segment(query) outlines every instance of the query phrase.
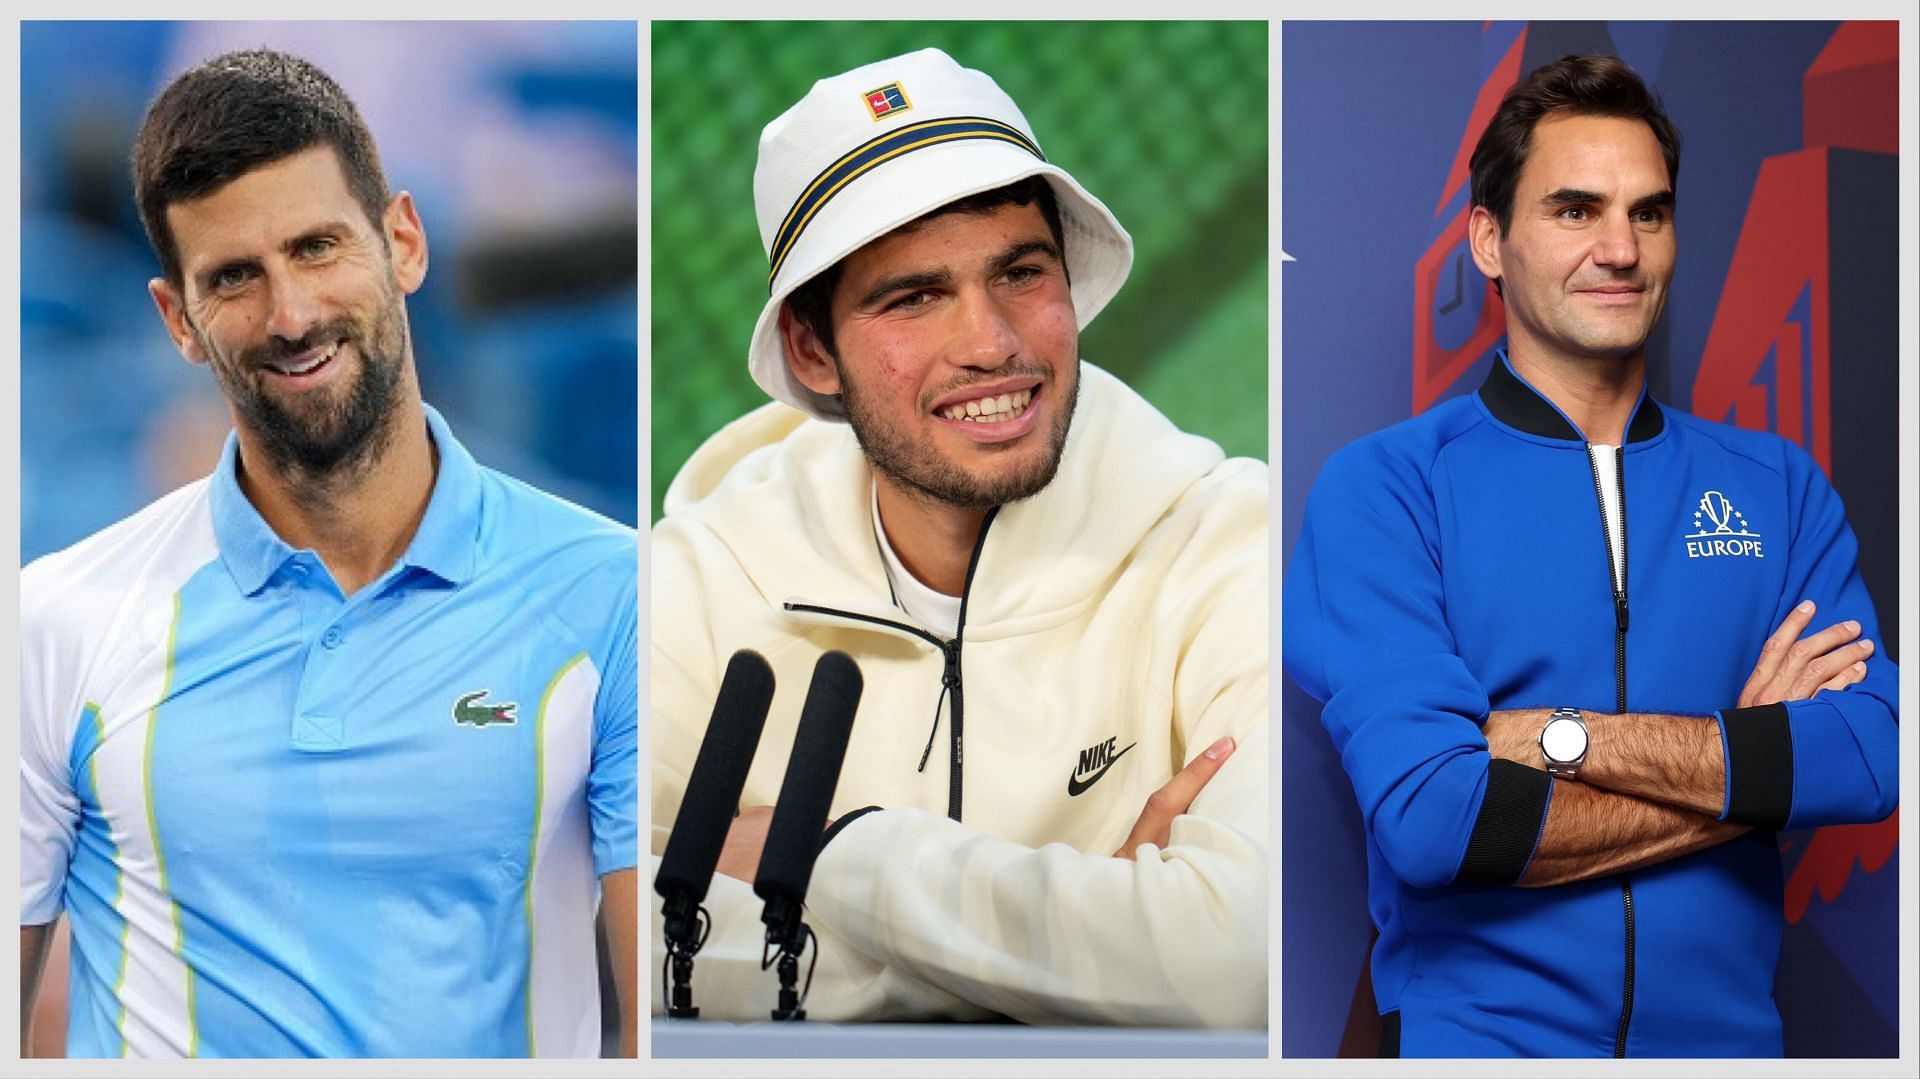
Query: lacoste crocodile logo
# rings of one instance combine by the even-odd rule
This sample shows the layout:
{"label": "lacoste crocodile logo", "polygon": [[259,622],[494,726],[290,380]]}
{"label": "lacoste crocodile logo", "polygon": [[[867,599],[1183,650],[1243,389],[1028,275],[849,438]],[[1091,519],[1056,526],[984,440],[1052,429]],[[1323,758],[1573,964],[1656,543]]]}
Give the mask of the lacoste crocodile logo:
{"label": "lacoste crocodile logo", "polygon": [[1123,749],[1115,750],[1116,738],[1111,738],[1080,752],[1077,765],[1069,780],[1067,790],[1070,797],[1076,797],[1084,792],[1107,773],[1122,756],[1136,746],[1137,742]]}
{"label": "lacoste crocodile logo", "polygon": [[456,724],[483,728],[490,725],[511,725],[516,723],[517,703],[488,703],[483,701],[490,691],[485,689],[460,696],[452,708],[452,715]]}

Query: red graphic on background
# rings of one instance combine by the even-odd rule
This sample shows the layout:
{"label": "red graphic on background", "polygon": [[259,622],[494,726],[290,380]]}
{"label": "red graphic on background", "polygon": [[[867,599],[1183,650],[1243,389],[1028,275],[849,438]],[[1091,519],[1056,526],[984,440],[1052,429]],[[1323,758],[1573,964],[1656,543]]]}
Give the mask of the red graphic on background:
{"label": "red graphic on background", "polygon": [[[1768,430],[1771,410],[1774,432],[1808,449],[1824,469],[1830,469],[1828,278],[1828,152],[1823,147],[1772,157],[1762,163],[1693,387],[1693,410],[1699,415],[1756,430]],[[1773,372],[1772,401],[1760,374],[1770,358]],[[1803,293],[1810,295],[1809,316],[1796,315],[1793,310]]]}
{"label": "red graphic on background", "polygon": [[[1833,149],[1897,154],[1898,24],[1887,22],[1842,23],[1803,77],[1805,149],[1769,158],[1762,164],[1694,385],[1693,408],[1697,414],[1752,429],[1773,431],[1809,450],[1824,471],[1831,473],[1830,328],[1829,316],[1830,214],[1829,165]],[[1868,874],[1883,868],[1898,846],[1898,812],[1878,823],[1820,828],[1811,835],[1789,874],[1784,895],[1786,919],[1795,924],[1805,916],[1816,894],[1826,903],[1841,895],[1857,865]],[[1773,387],[1761,381],[1761,368],[1772,359]],[[1783,855],[1796,844],[1782,844]]]}
{"label": "red graphic on background", "polygon": [[[1440,399],[1450,386],[1505,333],[1504,310],[1491,283],[1479,275],[1477,269],[1468,268],[1459,277],[1475,281],[1484,292],[1475,327],[1463,345],[1449,350],[1437,344],[1434,329],[1434,305],[1445,281],[1448,289],[1455,287],[1455,272],[1450,272],[1456,249],[1466,236],[1471,205],[1462,208],[1415,264],[1412,412],[1417,415]],[[1523,29],[1484,83],[1472,109],[1435,212],[1436,218],[1468,180],[1471,152],[1507,90],[1518,81],[1527,32]]]}
{"label": "red graphic on background", "polygon": [[[1696,414],[1766,431],[1771,403],[1776,433],[1805,447],[1826,471],[1831,469],[1829,311],[1829,161],[1832,148],[1897,154],[1897,24],[1889,22],[1843,22],[1803,77],[1805,149],[1763,161],[1694,385],[1693,407]],[[1768,358],[1773,359],[1774,395],[1757,377]],[[1802,292],[1809,295],[1809,310],[1798,317],[1792,311]]]}
{"label": "red graphic on background", "polygon": [[1470,178],[1470,163],[1473,150],[1505,94],[1519,79],[1519,68],[1524,52],[1527,31],[1524,27],[1489,76],[1477,95],[1433,215],[1436,219],[1458,191]]}
{"label": "red graphic on background", "polygon": [[[1816,830],[1807,842],[1805,851],[1794,866],[1785,886],[1785,913],[1788,923],[1797,923],[1804,917],[1816,890],[1823,902],[1832,902],[1844,890],[1856,863],[1867,873],[1878,872],[1889,860],[1898,846],[1898,809],[1892,815],[1879,823],[1827,827]],[[1791,843],[1782,845],[1783,853],[1791,850]]]}
{"label": "red graphic on background", "polygon": [[1897,155],[1898,147],[1898,24],[1893,22],[1849,22],[1841,25],[1804,76],[1804,137],[1806,147],[1822,146]]}

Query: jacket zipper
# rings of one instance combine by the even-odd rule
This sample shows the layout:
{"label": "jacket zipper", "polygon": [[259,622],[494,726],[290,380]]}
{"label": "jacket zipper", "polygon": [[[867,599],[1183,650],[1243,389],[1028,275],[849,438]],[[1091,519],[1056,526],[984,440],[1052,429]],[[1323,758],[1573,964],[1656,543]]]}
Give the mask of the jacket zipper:
{"label": "jacket zipper", "polygon": [[[1607,556],[1615,619],[1616,714],[1623,714],[1627,711],[1626,668],[1626,638],[1629,621],[1627,582],[1626,504],[1624,478],[1624,442],[1616,449],[1615,472],[1618,508],[1622,538],[1616,574],[1612,527],[1606,511],[1597,460],[1591,442],[1585,444],[1599,507]],[[1624,872],[1619,878],[1623,906],[1625,951],[1622,1010],[1615,1038],[1613,1057],[1624,1058],[1633,1005],[1635,974],[1636,931],[1630,879]]]}
{"label": "jacket zipper", "polygon": [[783,605],[786,610],[815,613],[883,626],[905,632],[933,644],[942,651],[944,662],[942,681],[943,693],[951,694],[950,749],[950,771],[948,816],[955,821],[961,821],[963,780],[963,720],[964,708],[961,659],[962,639],[973,581],[989,528],[1000,508],[994,507],[985,514],[965,574],[955,636],[949,641],[920,627],[901,622],[816,605],[790,602]]}

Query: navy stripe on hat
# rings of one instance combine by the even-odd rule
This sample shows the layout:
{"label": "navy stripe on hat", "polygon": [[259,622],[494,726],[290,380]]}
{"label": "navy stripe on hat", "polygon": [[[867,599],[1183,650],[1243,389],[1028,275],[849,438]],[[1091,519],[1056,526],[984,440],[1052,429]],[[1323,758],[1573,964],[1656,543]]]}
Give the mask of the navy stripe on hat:
{"label": "navy stripe on hat", "polygon": [[818,210],[847,184],[886,161],[915,150],[956,140],[987,139],[1013,143],[1045,162],[1044,155],[1032,141],[1012,125],[984,117],[959,117],[924,121],[898,128],[864,143],[823,170],[800,194],[776,233],[770,252],[769,288],[802,232]]}

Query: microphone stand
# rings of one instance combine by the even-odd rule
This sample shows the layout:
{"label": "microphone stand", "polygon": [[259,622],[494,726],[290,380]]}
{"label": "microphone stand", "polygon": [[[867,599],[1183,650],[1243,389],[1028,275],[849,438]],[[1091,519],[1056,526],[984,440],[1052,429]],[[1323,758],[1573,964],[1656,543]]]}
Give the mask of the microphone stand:
{"label": "microphone stand", "polygon": [[[765,947],[763,951],[762,970],[775,965],[779,984],[777,1006],[770,1013],[774,1021],[803,1021],[806,1017],[804,1006],[806,991],[796,992],[798,977],[798,958],[813,934],[801,917],[801,904],[783,895],[768,898],[762,918],[767,926]],[[807,985],[809,991],[813,968],[810,963]],[[817,962],[817,948],[813,958]]]}
{"label": "microphone stand", "polygon": [[[863,686],[858,665],[844,652],[828,651],[816,662],[778,799],[770,820],[753,889],[765,902],[761,918],[767,927],[761,969],[778,964],[779,994],[771,1016],[774,1021],[799,1021],[805,1018],[804,1005],[818,957],[818,940],[804,922],[802,903],[823,836],[827,815],[843,764]],[[795,991],[799,958],[810,938],[816,942],[805,988]]]}
{"label": "microphone stand", "polygon": [[705,909],[693,901],[688,893],[677,890],[663,905],[665,946],[667,954],[666,967],[662,972],[663,991],[670,968],[672,981],[666,1013],[669,1018],[698,1019],[701,1010],[692,1003],[691,981],[694,965],[694,957],[704,944],[711,923]]}
{"label": "microphone stand", "polygon": [[730,658],[670,835],[655,875],[654,890],[661,897],[665,951],[660,978],[668,1018],[696,1019],[701,1012],[692,1003],[693,960],[712,929],[711,915],[701,904],[708,891],[758,743],[774,693],[774,674],[763,656],[743,648]]}

